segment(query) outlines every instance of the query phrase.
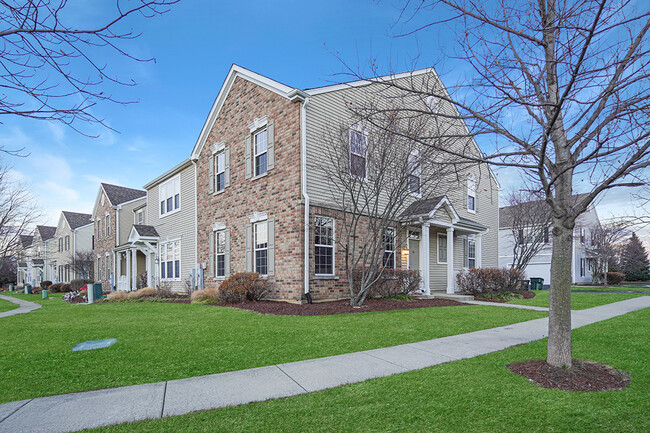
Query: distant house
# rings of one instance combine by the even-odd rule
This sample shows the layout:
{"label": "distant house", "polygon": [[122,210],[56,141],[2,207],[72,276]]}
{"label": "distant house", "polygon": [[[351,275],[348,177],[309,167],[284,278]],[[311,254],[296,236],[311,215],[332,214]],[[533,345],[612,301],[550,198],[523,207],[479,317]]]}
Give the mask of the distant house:
{"label": "distant house", "polygon": [[[592,259],[589,254],[589,246],[593,244],[591,233],[594,228],[600,225],[598,216],[594,207],[590,206],[587,211],[577,218],[574,230],[571,267],[571,283],[592,283]],[[515,205],[499,208],[499,267],[511,267],[513,260],[513,249],[517,241],[512,230],[512,217]],[[525,269],[527,277],[543,277],[545,286],[550,284],[551,272],[552,242],[553,243],[552,231],[549,230],[549,234],[544,239],[545,243],[540,252],[536,254]]]}
{"label": "distant house", "polygon": [[37,225],[32,236],[21,235],[21,242],[23,249],[18,258],[17,271],[18,284],[26,284],[39,285],[42,281],[50,279],[52,275],[48,274],[49,262],[51,260],[53,248],[53,239],[56,231],[56,227],[51,226]]}
{"label": "distant house", "polygon": [[[92,219],[94,226],[94,243],[93,250],[96,262],[94,268],[95,280],[102,284],[104,291],[112,290],[116,284],[116,268],[125,266],[124,262],[116,263],[117,257],[114,250],[121,245],[127,243],[133,225],[134,209],[139,208],[146,203],[146,191],[101,182],[96,198],[92,214]],[[144,262],[144,255],[135,254],[135,262]]]}
{"label": "distant house", "polygon": [[76,257],[78,252],[87,252],[92,251],[93,223],[91,214],[80,213],[67,211],[62,211],[60,215],[53,241],[54,244],[51,253],[48,264],[48,277],[53,281],[68,283],[73,279],[80,278],[88,278],[88,274],[80,274],[75,264]]}

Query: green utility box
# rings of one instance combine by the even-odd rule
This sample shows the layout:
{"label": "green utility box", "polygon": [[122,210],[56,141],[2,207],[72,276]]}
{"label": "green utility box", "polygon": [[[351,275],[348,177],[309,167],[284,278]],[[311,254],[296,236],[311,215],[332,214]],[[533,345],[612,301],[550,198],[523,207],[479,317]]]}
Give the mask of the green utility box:
{"label": "green utility box", "polygon": [[15,290],[15,286],[12,284],[10,284],[9,287],[9,291],[12,292]]}
{"label": "green utility box", "polygon": [[544,279],[542,278],[530,278],[531,290],[541,290],[543,289],[543,285]]}
{"label": "green utility box", "polygon": [[102,298],[102,285],[100,284],[97,283],[93,284],[87,284],[87,295],[88,303],[91,304],[96,302],[100,299]]}
{"label": "green utility box", "polygon": [[48,299],[48,291],[45,289],[43,289],[42,292],[42,299]]}
{"label": "green utility box", "polygon": [[33,294],[32,287],[31,285],[27,284],[24,288],[24,294]]}

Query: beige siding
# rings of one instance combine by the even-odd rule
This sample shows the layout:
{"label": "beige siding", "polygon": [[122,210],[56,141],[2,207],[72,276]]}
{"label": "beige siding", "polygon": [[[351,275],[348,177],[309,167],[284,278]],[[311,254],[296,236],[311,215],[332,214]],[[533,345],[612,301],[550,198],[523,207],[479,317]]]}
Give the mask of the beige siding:
{"label": "beige siding", "polygon": [[189,277],[191,271],[196,265],[196,239],[195,220],[196,216],[195,199],[196,199],[194,165],[189,165],[180,172],[180,211],[160,218],[159,187],[164,181],[156,184],[147,190],[147,197],[146,218],[147,224],[154,226],[159,234],[161,243],[167,240],[181,238],[181,281],[170,282],[174,291],[186,291],[185,282]]}
{"label": "beige siding", "polygon": [[[119,222],[119,232],[116,241],[118,246],[127,242],[133,223],[133,209],[140,206],[145,203],[147,199],[146,196],[132,201],[122,204],[118,214]],[[115,229],[115,223],[111,222],[112,229]]]}
{"label": "beige siding", "polygon": [[76,231],[76,251],[88,251],[92,250],[92,237],[94,233],[94,224],[90,224],[85,226],[79,227]]}

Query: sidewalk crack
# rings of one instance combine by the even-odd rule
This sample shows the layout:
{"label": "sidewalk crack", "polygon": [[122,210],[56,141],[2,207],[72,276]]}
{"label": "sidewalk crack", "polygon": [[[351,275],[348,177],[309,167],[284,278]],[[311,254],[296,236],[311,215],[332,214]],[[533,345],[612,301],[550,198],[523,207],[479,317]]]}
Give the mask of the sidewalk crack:
{"label": "sidewalk crack", "polygon": [[166,381],[164,387],[162,402],[161,412],[160,414],[160,418],[163,418],[164,414],[164,410],[166,397],[166,393],[168,381]]}
{"label": "sidewalk crack", "polygon": [[285,372],[279,365],[275,365],[277,368],[289,378],[298,386],[307,393],[308,393],[307,389],[306,389],[292,377]]}
{"label": "sidewalk crack", "polygon": [[24,407],[29,403],[35,399],[29,399],[22,405],[15,409],[15,410],[5,417],[1,419],[0,418],[0,423],[4,422],[6,420],[11,416]]}

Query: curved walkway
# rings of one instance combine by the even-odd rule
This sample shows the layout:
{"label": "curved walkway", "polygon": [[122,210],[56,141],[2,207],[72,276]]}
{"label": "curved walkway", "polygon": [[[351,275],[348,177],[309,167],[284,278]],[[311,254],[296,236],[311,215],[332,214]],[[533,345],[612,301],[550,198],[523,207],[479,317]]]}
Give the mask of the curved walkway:
{"label": "curved walkway", "polygon": [[[423,368],[503,350],[516,345],[529,343],[548,336],[548,317],[505,326],[408,344],[334,356],[177,380],[37,398],[13,402],[0,405],[0,433],[37,432],[68,432],[104,426],[184,414],[196,411],[214,409],[303,394]],[[572,328],[577,328],[631,312],[650,307],[650,297],[639,297],[597,307],[572,312]],[[101,408],[101,410],[86,410],[82,408]]]}
{"label": "curved walkway", "polygon": [[3,295],[0,295],[0,299],[2,299],[19,305],[19,308],[14,309],[6,312],[0,313],[0,318],[20,314],[24,314],[35,310],[41,308],[41,305],[36,303],[23,300]]}

